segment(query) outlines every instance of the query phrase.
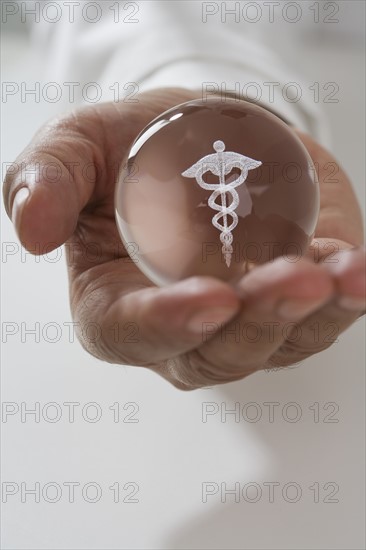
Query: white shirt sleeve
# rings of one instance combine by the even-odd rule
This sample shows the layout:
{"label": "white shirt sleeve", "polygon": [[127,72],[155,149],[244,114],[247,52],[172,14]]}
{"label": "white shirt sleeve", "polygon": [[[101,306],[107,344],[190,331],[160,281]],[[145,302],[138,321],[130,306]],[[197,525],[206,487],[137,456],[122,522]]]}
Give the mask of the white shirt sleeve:
{"label": "white shirt sleeve", "polygon": [[[236,22],[228,17],[226,22],[222,22],[222,18],[213,18],[203,11],[203,4],[211,4],[194,1],[158,1],[150,0],[139,2],[119,2],[118,14],[115,2],[100,2],[102,12],[97,23],[91,23],[85,13],[75,7],[74,22],[60,20],[54,33],[46,33],[50,55],[48,78],[55,78],[80,83],[80,91],[87,82],[97,82],[101,89],[103,101],[116,99],[116,89],[120,97],[125,97],[132,93],[158,87],[170,86],[201,90],[203,95],[211,91],[222,92],[229,91],[245,95],[274,111],[300,129],[311,134],[324,144],[329,145],[329,137],[321,109],[302,93],[306,88],[299,76],[294,74],[273,52],[263,46],[261,38],[266,31],[266,24],[253,26],[244,36],[243,26],[232,24]],[[213,7],[219,3],[211,3]]]}

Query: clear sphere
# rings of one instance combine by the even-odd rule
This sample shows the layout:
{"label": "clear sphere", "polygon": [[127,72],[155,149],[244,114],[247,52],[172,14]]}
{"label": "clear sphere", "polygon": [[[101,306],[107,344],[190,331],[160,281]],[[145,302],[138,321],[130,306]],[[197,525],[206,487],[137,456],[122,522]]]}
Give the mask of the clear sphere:
{"label": "clear sphere", "polygon": [[187,102],[170,109],[151,122],[137,137],[126,156],[117,185],[115,199],[116,220],[124,245],[137,266],[157,285],[163,285],[196,275],[209,275],[235,284],[252,267],[282,256],[294,261],[305,254],[314,233],[319,211],[319,191],[315,168],[305,147],[287,124],[265,109],[249,102],[232,99],[211,98]]}

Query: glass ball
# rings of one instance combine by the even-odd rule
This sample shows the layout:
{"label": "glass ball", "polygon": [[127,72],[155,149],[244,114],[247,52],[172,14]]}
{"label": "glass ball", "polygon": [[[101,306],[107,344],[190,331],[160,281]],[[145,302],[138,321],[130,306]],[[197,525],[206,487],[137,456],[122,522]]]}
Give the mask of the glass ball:
{"label": "glass ball", "polygon": [[192,276],[210,275],[234,284],[249,270],[256,266],[283,256],[294,262],[305,254],[314,233],[319,211],[319,191],[315,168],[305,147],[289,126],[274,114],[259,106],[242,100],[212,97],[205,100],[194,100],[177,106],[165,112],[151,122],[136,138],[124,160],[117,184],[115,200],[116,221],[124,244],[132,259],[145,275],[157,285],[168,284]]}

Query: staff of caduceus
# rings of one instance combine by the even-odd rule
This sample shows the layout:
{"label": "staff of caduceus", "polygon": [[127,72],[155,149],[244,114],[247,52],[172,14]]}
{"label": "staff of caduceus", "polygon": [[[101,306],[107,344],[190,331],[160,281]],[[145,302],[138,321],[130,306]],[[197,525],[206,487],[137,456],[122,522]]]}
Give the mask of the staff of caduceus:
{"label": "staff of caduceus", "polygon": [[[189,168],[182,173],[182,176],[196,179],[197,183],[204,189],[213,191],[208,200],[208,205],[213,209],[219,212],[213,216],[212,225],[221,231],[220,238],[222,245],[222,251],[227,267],[230,267],[233,250],[232,244],[233,240],[232,232],[238,223],[238,217],[235,210],[239,204],[239,196],[235,188],[242,184],[246,179],[249,171],[260,166],[263,163],[235,152],[224,152],[225,148],[225,143],[221,140],[213,142],[213,147],[216,153],[210,154],[202,158]],[[219,183],[209,184],[203,180],[203,176],[206,172],[210,172],[219,177]],[[241,172],[235,180],[229,182],[225,182],[225,175],[229,174],[234,168],[238,168]],[[227,194],[231,195],[231,203],[227,205]],[[214,202],[220,196],[221,198],[221,204]],[[228,225],[228,216],[231,216],[232,222]],[[223,218],[223,224],[218,221]]]}

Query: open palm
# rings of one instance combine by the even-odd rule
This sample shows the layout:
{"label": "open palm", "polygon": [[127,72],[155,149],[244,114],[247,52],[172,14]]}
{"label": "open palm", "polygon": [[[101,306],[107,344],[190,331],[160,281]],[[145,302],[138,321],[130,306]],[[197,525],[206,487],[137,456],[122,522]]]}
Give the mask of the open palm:
{"label": "open palm", "polygon": [[42,128],[9,171],[4,184],[5,203],[23,245],[28,249],[50,250],[66,243],[72,313],[80,328],[79,339],[89,352],[107,362],[149,367],[181,389],[190,389],[236,380],[263,368],[288,366],[324,349],[365,310],[365,254],[362,245],[362,224],[360,212],[349,181],[341,168],[331,180],[326,168],[336,160],[308,136],[299,135],[319,169],[321,196],[321,211],[314,241],[307,257],[292,264],[282,258],[254,269],[243,278],[235,289],[223,282],[211,277],[194,277],[163,288],[156,288],[130,259],[120,240],[114,217],[114,193],[117,174],[125,154],[135,137],[153,118],[174,105],[199,97],[199,93],[182,89],[162,89],[140,95],[136,103],[108,103],[82,109],[53,121]]}

